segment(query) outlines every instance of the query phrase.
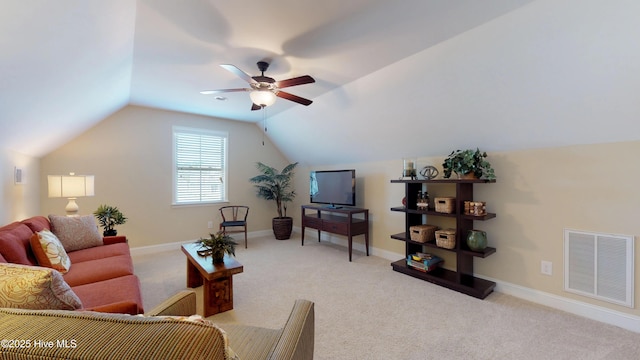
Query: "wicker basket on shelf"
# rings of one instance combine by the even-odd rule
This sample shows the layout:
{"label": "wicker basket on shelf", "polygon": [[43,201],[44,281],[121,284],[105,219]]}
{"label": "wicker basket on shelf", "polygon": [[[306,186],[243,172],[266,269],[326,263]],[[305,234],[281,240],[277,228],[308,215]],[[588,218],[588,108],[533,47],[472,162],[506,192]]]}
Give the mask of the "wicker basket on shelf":
{"label": "wicker basket on shelf", "polygon": [[434,198],[435,210],[436,212],[445,213],[454,213],[455,211],[455,198],[453,197],[436,197]]}
{"label": "wicker basket on shelf", "polygon": [[423,225],[410,226],[410,237],[412,241],[420,242],[421,243],[433,241],[435,240],[435,231],[439,228],[432,225],[428,225]]}
{"label": "wicker basket on shelf", "polygon": [[435,231],[436,243],[437,246],[442,248],[451,249],[455,248],[456,244],[456,233],[455,229],[445,229],[441,230]]}

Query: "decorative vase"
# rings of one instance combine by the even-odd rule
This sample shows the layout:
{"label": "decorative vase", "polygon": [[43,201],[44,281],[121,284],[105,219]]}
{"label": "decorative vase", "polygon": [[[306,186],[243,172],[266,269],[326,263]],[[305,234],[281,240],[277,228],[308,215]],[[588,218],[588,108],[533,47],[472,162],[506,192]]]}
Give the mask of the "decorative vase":
{"label": "decorative vase", "polygon": [[467,237],[467,246],[473,251],[480,251],[484,250],[487,246],[487,241],[486,232],[481,230],[469,230]]}
{"label": "decorative vase", "polygon": [[272,219],[272,227],[274,235],[277,240],[285,240],[290,238],[292,231],[293,219],[290,217],[277,217]]}

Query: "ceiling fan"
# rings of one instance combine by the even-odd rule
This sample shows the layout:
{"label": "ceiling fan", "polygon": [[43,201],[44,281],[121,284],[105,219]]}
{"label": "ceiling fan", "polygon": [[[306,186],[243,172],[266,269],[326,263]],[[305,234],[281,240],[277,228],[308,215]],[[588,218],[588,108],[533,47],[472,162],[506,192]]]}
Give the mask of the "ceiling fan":
{"label": "ceiling fan", "polygon": [[264,107],[272,105],[278,97],[292,101],[306,106],[310,105],[313,101],[279,90],[283,88],[306,84],[316,82],[311,76],[307,75],[297,77],[279,81],[264,75],[264,72],[269,68],[269,63],[260,60],[257,65],[262,74],[258,76],[251,76],[234,65],[226,64],[219,65],[243,79],[249,83],[250,88],[221,89],[215,90],[206,90],[199,92],[206,95],[227,92],[239,92],[246,91],[250,92],[250,97],[253,103],[251,110],[258,110]]}

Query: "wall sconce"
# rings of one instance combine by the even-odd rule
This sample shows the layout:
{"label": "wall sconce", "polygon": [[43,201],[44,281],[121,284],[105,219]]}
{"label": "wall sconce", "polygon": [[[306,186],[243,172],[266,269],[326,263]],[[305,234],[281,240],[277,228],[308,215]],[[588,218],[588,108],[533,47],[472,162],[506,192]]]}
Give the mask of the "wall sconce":
{"label": "wall sconce", "polygon": [[75,200],[79,197],[83,197],[94,196],[94,175],[75,175],[74,173],[70,173],[70,175],[48,175],[48,196],[51,198],[67,198],[69,201],[65,208],[67,216],[77,215],[79,208]]}

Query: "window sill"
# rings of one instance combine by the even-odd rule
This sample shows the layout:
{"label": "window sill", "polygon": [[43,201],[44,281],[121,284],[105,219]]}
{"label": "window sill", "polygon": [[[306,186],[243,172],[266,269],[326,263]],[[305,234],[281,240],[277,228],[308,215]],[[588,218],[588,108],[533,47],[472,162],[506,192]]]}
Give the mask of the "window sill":
{"label": "window sill", "polygon": [[172,203],[171,206],[173,208],[196,207],[205,207],[214,206],[222,204],[229,203],[229,201],[227,200],[222,200],[220,201],[205,202],[183,203]]}

